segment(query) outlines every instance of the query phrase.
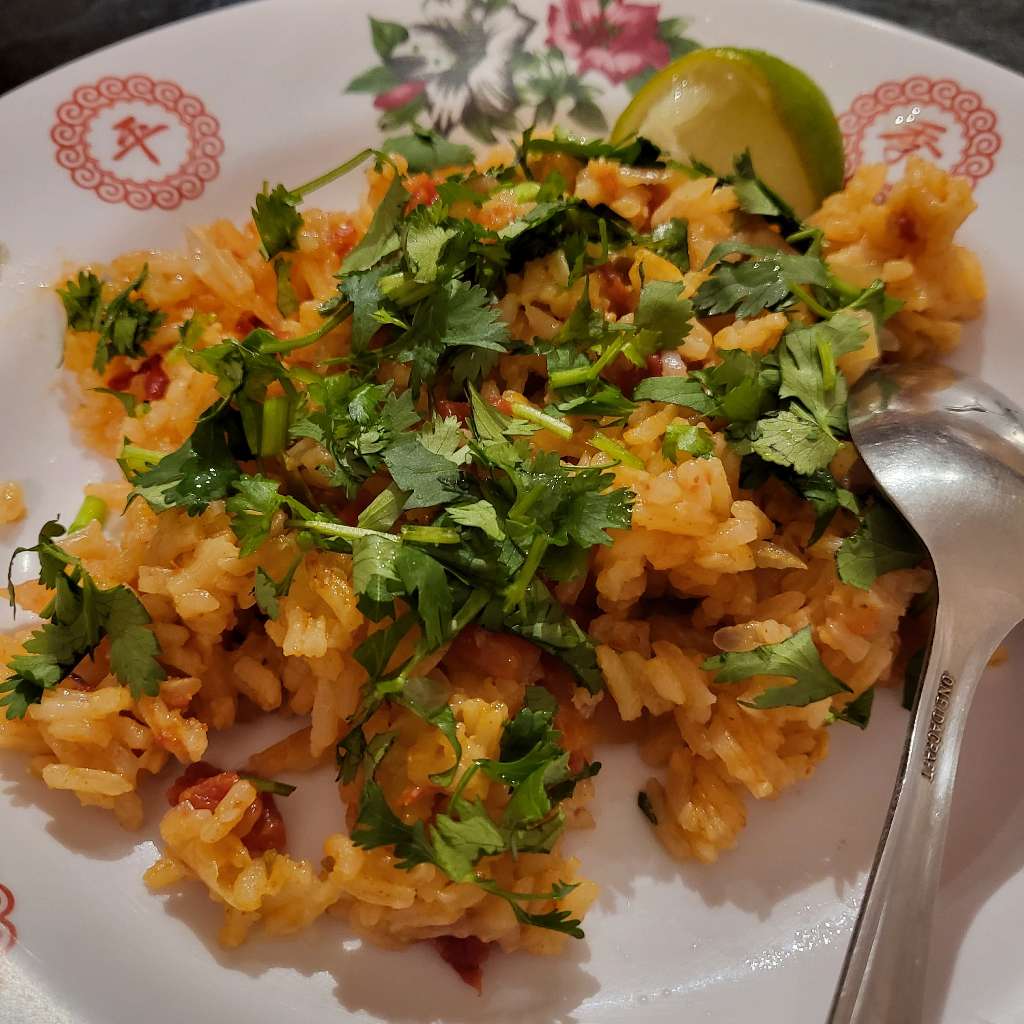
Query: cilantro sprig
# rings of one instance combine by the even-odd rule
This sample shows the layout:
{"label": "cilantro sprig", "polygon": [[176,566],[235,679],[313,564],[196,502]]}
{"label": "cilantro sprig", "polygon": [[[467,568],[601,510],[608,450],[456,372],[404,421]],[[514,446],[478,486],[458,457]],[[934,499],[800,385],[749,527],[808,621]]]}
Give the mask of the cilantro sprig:
{"label": "cilantro sprig", "polygon": [[[83,659],[90,657],[104,639],[109,639],[110,670],[122,684],[128,686],[134,698],[157,695],[166,674],[157,659],[160,649],[156,636],[148,627],[150,617],[132,590],[120,585],[105,590],[97,585],[78,559],[64,551],[55,541],[66,532],[56,520],[43,525],[36,546],[16,549],[12,558],[25,551],[36,553],[40,562],[39,581],[55,593],[40,615],[46,622],[25,641],[25,653],[12,658],[8,666],[13,674],[0,683],[0,707],[6,707],[7,719],[24,717],[30,705],[41,701],[44,692],[65,680]],[[8,592],[10,603],[14,606],[14,588],[8,568]]]}
{"label": "cilantro sprig", "polygon": [[[507,901],[520,922],[582,938],[581,922],[559,907],[539,914],[526,909],[531,902],[558,902],[576,888],[576,884],[558,883],[549,892],[522,894],[501,888],[482,871],[485,859],[505,853],[550,852],[565,826],[565,816],[559,804],[570,796],[578,782],[599,772],[600,763],[587,764],[575,774],[568,768],[569,754],[561,746],[561,733],[552,726],[557,704],[552,694],[540,687],[529,687],[522,710],[504,726],[498,759],[478,759],[465,770],[447,801],[447,808],[428,824],[421,821],[406,824],[391,808],[374,774],[394,741],[394,734],[379,734],[366,746],[364,780],[352,842],[365,849],[393,846],[400,868],[409,869],[421,863],[432,863],[453,881],[473,884]],[[479,771],[508,787],[509,798],[499,821],[493,820],[481,800],[470,801],[461,794]]]}
{"label": "cilantro sprig", "polygon": [[717,683],[736,683],[757,675],[790,677],[794,681],[787,685],[767,689],[750,701],[741,701],[746,706],[759,709],[783,707],[800,707],[848,691],[849,687],[830,672],[823,663],[813,639],[811,627],[807,626],[787,639],[778,643],[759,646],[750,651],[725,653],[706,659],[701,668],[715,673],[713,681]]}
{"label": "cilantro sprig", "polygon": [[64,287],[57,289],[65,308],[69,328],[78,331],[97,331],[99,335],[92,365],[101,374],[114,356],[137,358],[145,355],[144,343],[164,321],[164,314],[149,307],[142,298],[131,298],[142,286],[148,274],[148,265],[144,265],[137,277],[107,304],[102,299],[103,286],[99,279],[90,272],[80,271],[76,279],[67,281]]}

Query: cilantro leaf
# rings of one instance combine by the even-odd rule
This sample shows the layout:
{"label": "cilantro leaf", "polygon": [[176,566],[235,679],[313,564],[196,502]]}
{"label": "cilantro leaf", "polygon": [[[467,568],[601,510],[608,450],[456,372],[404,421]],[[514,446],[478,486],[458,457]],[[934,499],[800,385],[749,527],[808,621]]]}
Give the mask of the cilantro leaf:
{"label": "cilantro leaf", "polygon": [[148,413],[150,408],[150,402],[140,400],[130,393],[116,390],[106,387],[98,387],[90,389],[95,392],[108,395],[116,399],[122,406],[126,415],[132,418],[138,418]]}
{"label": "cilantro leaf", "polygon": [[63,287],[57,290],[65,309],[68,328],[77,331],[97,331],[101,328],[104,305],[102,299],[102,285],[98,277],[90,272],[80,271],[76,279],[68,280]]}
{"label": "cilantro leaf", "polygon": [[641,240],[643,245],[669,261],[684,273],[690,271],[690,261],[688,243],[688,223],[685,219],[672,218],[654,228],[649,238]]}
{"label": "cilantro leaf", "polygon": [[431,781],[442,787],[450,785],[459,766],[462,754],[454,713],[449,705],[447,688],[435,680],[424,677],[411,677],[406,682],[397,702],[440,731],[450,744],[455,759],[449,768],[431,775]]}
{"label": "cilantro leaf", "polygon": [[226,508],[232,517],[231,527],[240,542],[240,557],[246,557],[254,553],[268,537],[276,513],[281,506],[282,500],[279,490],[280,482],[258,475],[241,475],[231,484],[234,492],[227,500]]}
{"label": "cilantro leaf", "polygon": [[451,506],[446,509],[448,517],[461,526],[476,528],[480,530],[489,538],[496,541],[501,541],[505,539],[505,534],[498,520],[496,510],[492,503],[483,499],[465,504]]}
{"label": "cilantro leaf", "polygon": [[234,432],[231,411],[222,402],[210,407],[201,417],[193,434],[176,451],[159,458],[151,468],[133,471],[120,459],[126,478],[134,486],[129,500],[141,495],[156,512],[177,506],[184,507],[190,515],[200,515],[211,501],[225,499],[242,474],[233,455],[227,432]]}
{"label": "cilantro leaf", "polygon": [[846,722],[864,730],[869,723],[875,694],[875,687],[870,687],[853,700],[837,711],[835,716],[838,720]]}
{"label": "cilantro leaf", "polygon": [[70,327],[72,318],[78,323],[83,323],[88,319],[88,329],[100,331],[92,365],[98,373],[104,372],[111,358],[118,355],[133,358],[145,355],[143,344],[164,321],[164,314],[149,307],[141,298],[134,299],[130,296],[142,286],[148,274],[148,265],[144,264],[138,276],[107,304],[103,307],[93,284],[94,278],[88,274],[85,285],[80,272],[77,285],[69,281],[61,295],[68,313]]}
{"label": "cilantro leaf", "polygon": [[110,640],[110,658],[111,670],[117,678],[128,686],[133,697],[156,696],[159,692],[159,685],[166,677],[166,672],[156,659],[160,652],[159,642],[151,629],[146,628],[151,620],[143,605],[131,590],[122,585],[102,593],[109,595],[101,626]]}
{"label": "cilantro leaf", "polygon": [[372,679],[381,677],[402,640],[409,632],[417,620],[414,612],[408,612],[385,627],[374,631],[354,652],[355,659],[366,669],[368,676]]}
{"label": "cilantro leaf", "polygon": [[649,377],[639,383],[633,393],[634,400],[662,402],[689,408],[703,415],[715,415],[718,410],[718,399],[701,379],[691,375],[684,377]]}
{"label": "cilantro leaf", "polygon": [[397,250],[399,243],[397,228],[409,195],[400,177],[396,174],[378,205],[368,230],[358,245],[354,247],[344,260],[339,273],[343,276],[356,272],[368,270],[376,265],[384,258]]}
{"label": "cilantro leaf", "polygon": [[859,507],[855,495],[847,489],[841,488],[829,472],[822,470],[808,476],[795,476],[789,481],[801,495],[813,505],[816,515],[815,526],[808,540],[808,546],[813,545],[824,533],[838,510],[842,508],[859,515]]}
{"label": "cilantro leaf", "polygon": [[540,581],[534,579],[529,586],[522,602],[509,612],[504,612],[502,600],[492,601],[481,615],[481,624],[496,631],[505,630],[529,640],[564,663],[583,686],[591,693],[599,693],[604,687],[603,677],[597,663],[593,642],[574,620],[569,616]]}
{"label": "cilantro leaf", "polygon": [[709,430],[702,426],[675,421],[666,428],[662,445],[662,454],[673,462],[678,462],[681,451],[695,458],[711,458],[715,451],[714,439]]}
{"label": "cilantro leaf", "polygon": [[917,536],[893,508],[881,501],[876,501],[866,512],[860,529],[841,543],[836,556],[837,568],[841,581],[864,590],[870,589],[877,577],[893,570],[916,567],[928,554]]}
{"label": "cilantro leaf", "polygon": [[791,206],[761,180],[755,172],[750,151],[746,150],[734,159],[734,172],[727,180],[733,187],[741,208],[744,212],[761,216],[779,223],[786,235],[799,230],[802,226]]}
{"label": "cilantro leaf", "polygon": [[424,628],[424,638],[430,649],[435,649],[443,644],[449,637],[453,611],[452,592],[443,568],[438,561],[421,551],[408,545],[402,545],[394,562],[394,568],[408,597],[416,597],[418,614]]}
{"label": "cilantro leaf", "polygon": [[[156,659],[160,652],[159,643],[148,626],[150,617],[133,591],[121,585],[106,590],[99,588],[77,558],[67,554],[53,542],[65,532],[57,522],[49,522],[41,529],[38,542],[33,548],[40,560],[39,581],[56,592],[40,616],[47,621],[28,638],[24,645],[25,653],[12,658],[8,666],[13,675],[0,683],[0,707],[6,707],[7,718],[24,717],[29,705],[40,701],[45,690],[61,683],[83,659],[91,655],[105,637],[109,638],[111,671],[136,699],[144,695],[155,696],[166,673]],[[8,588],[14,597],[9,575]]]}
{"label": "cilantro leaf", "polygon": [[[793,287],[804,284],[825,285],[829,282],[825,265],[819,258],[806,255],[793,255],[768,251],[752,259],[737,263],[722,262],[715,269],[710,278],[701,285],[693,299],[694,308],[704,317],[734,312],[738,318],[748,319],[767,309],[774,309],[791,301]],[[743,251],[734,243],[727,243],[731,251]],[[720,258],[720,254],[713,251],[711,257]]]}
{"label": "cilantro leaf", "polygon": [[751,443],[751,450],[766,461],[790,467],[798,474],[809,475],[826,468],[842,446],[826,429],[798,407],[758,420],[756,434]]}
{"label": "cilantro leaf", "polygon": [[376,315],[381,308],[384,300],[380,288],[380,280],[386,268],[382,267],[375,267],[364,271],[347,273],[341,280],[339,287],[340,293],[349,299],[353,305],[351,342],[353,352],[360,353],[364,351],[372,338],[382,326],[380,319]]}
{"label": "cilantro leaf", "polygon": [[254,595],[259,609],[272,620],[277,618],[279,614],[279,598],[287,595],[296,572],[303,559],[300,553],[286,572],[281,581],[276,581],[261,567],[256,568],[254,582]]}
{"label": "cilantro leaf", "polygon": [[408,493],[404,508],[417,508],[441,505],[461,496],[459,468],[463,460],[459,452],[462,436],[458,421],[453,418],[446,421],[435,420],[431,428],[418,434],[405,434],[399,437],[385,453],[384,460],[396,484]]}
{"label": "cilantro leaf", "polygon": [[474,159],[473,150],[467,146],[451,142],[434,130],[417,126],[411,134],[387,139],[379,147],[385,153],[402,155],[406,159],[409,173],[432,171],[447,167],[471,164]]}
{"label": "cilantro leaf", "polygon": [[601,158],[632,166],[656,166],[664,163],[661,149],[649,140],[638,136],[617,144],[600,138],[584,139],[556,129],[552,138],[534,138],[531,134],[523,140],[521,147],[524,155],[531,152],[544,153],[561,153],[585,161]]}
{"label": "cilantro leaf", "polygon": [[411,366],[410,387],[415,391],[422,382],[431,379],[437,372],[439,364],[456,349],[481,349],[501,355],[507,350],[508,329],[500,313],[485,289],[459,280],[451,280],[437,287],[415,308],[410,328],[386,347],[385,352],[389,357]]}
{"label": "cilantro leaf", "polygon": [[343,488],[348,497],[354,497],[362,483],[384,466],[384,452],[420,418],[414,408],[410,391],[394,396],[390,385],[365,382],[351,374],[339,374],[310,382],[306,392],[306,407],[291,421],[290,432],[291,437],[307,437],[321,445],[334,462],[329,480],[330,486]]}
{"label": "cilantro leaf", "polygon": [[[657,337],[656,350],[677,347],[692,329],[693,306],[689,301],[680,299],[684,286],[680,281],[649,281],[642,287],[634,319],[635,325],[642,330],[652,331]],[[630,347],[627,343],[626,352],[628,356]]]}
{"label": "cilantro leaf", "polygon": [[813,640],[811,627],[807,626],[783,642],[759,646],[751,651],[726,653],[706,659],[701,668],[715,673],[713,681],[720,684],[737,682],[759,675],[791,677],[794,681],[790,685],[768,689],[750,702],[743,702],[746,706],[763,709],[787,706],[801,707],[842,692],[849,692],[849,688],[824,666]]}
{"label": "cilantro leaf", "polygon": [[303,222],[301,215],[295,209],[302,197],[278,184],[268,191],[268,183],[264,182],[262,191],[256,196],[251,215],[261,241],[261,253],[268,262],[283,251],[295,249],[295,237]]}

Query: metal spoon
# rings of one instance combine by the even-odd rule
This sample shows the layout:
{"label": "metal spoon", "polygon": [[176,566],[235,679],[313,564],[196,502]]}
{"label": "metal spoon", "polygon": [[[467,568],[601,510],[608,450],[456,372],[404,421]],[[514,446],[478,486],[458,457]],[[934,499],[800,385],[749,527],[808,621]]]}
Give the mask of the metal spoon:
{"label": "metal spoon", "polygon": [[934,563],[939,597],[929,658],[887,818],[831,1010],[830,1024],[918,1024],[922,1017],[932,911],[939,878],[956,767],[967,714],[979,680],[993,651],[1024,614],[1024,412],[988,385],[944,367],[890,367],[877,370],[859,383],[848,402],[851,435],[876,482],[925,542]]}

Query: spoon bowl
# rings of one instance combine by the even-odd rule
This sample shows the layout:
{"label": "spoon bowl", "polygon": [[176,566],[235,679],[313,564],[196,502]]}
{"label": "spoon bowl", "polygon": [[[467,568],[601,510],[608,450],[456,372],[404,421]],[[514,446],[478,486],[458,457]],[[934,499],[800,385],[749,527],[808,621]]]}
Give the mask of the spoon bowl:
{"label": "spoon bowl", "polygon": [[1015,556],[1024,550],[1024,412],[989,385],[941,365],[883,367],[864,378],[849,398],[850,432],[861,456],[880,487],[917,532],[932,556],[942,600],[960,598],[982,621],[978,624],[999,633],[996,643],[1024,616],[1024,576]]}
{"label": "spoon bowl", "polygon": [[894,366],[877,369],[860,381],[848,400],[851,435],[880,488],[903,515],[927,547],[935,569],[938,597],[931,645],[887,819],[829,1016],[831,1024],[916,1024],[922,1019],[929,937],[961,739],[977,684],[995,648],[1024,616],[1024,577],[1019,560],[1024,549],[1024,412],[990,386],[943,366]]}

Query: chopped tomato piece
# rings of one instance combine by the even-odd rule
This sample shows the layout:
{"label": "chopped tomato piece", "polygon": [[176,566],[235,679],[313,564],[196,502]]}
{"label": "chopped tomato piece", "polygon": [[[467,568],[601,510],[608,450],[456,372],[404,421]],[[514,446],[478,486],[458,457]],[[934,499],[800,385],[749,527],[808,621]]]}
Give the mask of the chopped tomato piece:
{"label": "chopped tomato piece", "polygon": [[470,410],[470,405],[466,402],[451,401],[442,398],[437,400],[436,405],[438,411],[442,417],[456,417],[460,422],[465,423],[469,416]]}
{"label": "chopped tomato piece", "polygon": [[419,206],[432,204],[438,197],[437,187],[428,174],[422,173],[408,177],[406,184],[410,197],[405,208],[406,213]]}
{"label": "chopped tomato piece", "polygon": [[261,793],[254,802],[261,808],[253,826],[241,840],[253,857],[272,849],[283,853],[287,838],[284,820],[271,793]]}
{"label": "chopped tomato piece", "polygon": [[145,361],[140,367],[138,373],[143,376],[143,392],[146,399],[151,401],[161,399],[165,396],[170,382],[169,377],[164,369],[162,356],[154,355]]}
{"label": "chopped tomato piece", "polygon": [[620,317],[634,311],[636,300],[632,287],[629,282],[613,264],[609,263],[603,265],[597,269],[601,282],[604,295],[608,298],[611,311],[616,315]]}
{"label": "chopped tomato piece", "polygon": [[197,783],[213,776],[220,774],[220,770],[206,761],[199,761],[187,766],[183,773],[170,787],[167,792],[168,803],[173,806],[179,804],[183,792]]}
{"label": "chopped tomato piece", "polygon": [[331,233],[329,243],[342,259],[354,248],[357,238],[356,229],[352,223],[346,221],[338,225]]}
{"label": "chopped tomato piece", "polygon": [[433,940],[441,956],[456,972],[466,984],[476,989],[478,993],[482,993],[482,966],[490,952],[492,944],[472,936],[463,938],[452,936],[442,936]]}

